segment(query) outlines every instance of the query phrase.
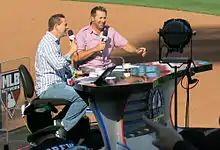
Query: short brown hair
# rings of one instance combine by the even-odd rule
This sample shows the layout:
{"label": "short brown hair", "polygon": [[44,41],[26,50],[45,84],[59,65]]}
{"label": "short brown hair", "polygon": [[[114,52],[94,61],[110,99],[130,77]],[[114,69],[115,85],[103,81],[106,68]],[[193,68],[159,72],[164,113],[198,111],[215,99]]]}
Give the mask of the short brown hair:
{"label": "short brown hair", "polygon": [[53,15],[49,18],[48,23],[48,31],[52,31],[54,27],[55,24],[59,24],[57,25],[61,24],[60,18],[64,18],[66,17],[62,14],[56,14],[54,15]]}
{"label": "short brown hair", "polygon": [[106,13],[107,16],[107,11],[105,7],[101,6],[97,6],[92,9],[90,15],[91,13],[91,16],[95,17],[96,13],[96,11],[101,11]]}

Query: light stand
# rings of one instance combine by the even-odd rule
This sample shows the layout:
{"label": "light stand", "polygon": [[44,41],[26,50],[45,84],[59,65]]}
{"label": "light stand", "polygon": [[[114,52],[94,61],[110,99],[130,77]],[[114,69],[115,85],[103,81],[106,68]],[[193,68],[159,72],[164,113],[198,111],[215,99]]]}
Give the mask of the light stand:
{"label": "light stand", "polygon": [[[191,80],[190,72],[189,74],[188,71],[190,71],[191,63],[193,62],[192,57],[192,35],[195,35],[195,32],[193,32],[190,25],[186,20],[182,19],[171,19],[167,21],[164,24],[163,28],[159,30],[159,62],[168,64],[171,68],[174,68],[174,119],[174,127],[177,131],[178,123],[178,106],[177,93],[178,79],[179,75],[177,74],[178,68],[182,67],[185,63],[187,66],[187,73],[190,77]],[[169,57],[168,55],[171,53],[176,52],[183,53],[183,49],[189,42],[190,44],[190,49],[189,56],[187,57]],[[167,51],[165,58],[164,56],[163,58],[162,54],[164,47]],[[189,91],[187,91],[187,101],[189,101]],[[180,65],[179,66],[175,64],[173,66],[172,63],[177,63]],[[161,42],[162,38],[164,42],[162,45]],[[188,122],[188,117],[187,120]]]}
{"label": "light stand", "polygon": [[[196,86],[199,80],[194,78],[194,79],[191,78],[195,73],[190,70],[191,64],[192,63],[195,68],[195,65],[193,61],[187,65],[186,73],[187,81],[187,87],[185,88],[182,84],[181,82],[181,84],[184,89],[186,89],[187,93],[186,105],[185,120],[185,127],[189,127],[189,98],[190,100],[189,95],[190,95],[189,90]],[[190,84],[194,84],[194,86],[190,88],[189,84],[190,86]]]}

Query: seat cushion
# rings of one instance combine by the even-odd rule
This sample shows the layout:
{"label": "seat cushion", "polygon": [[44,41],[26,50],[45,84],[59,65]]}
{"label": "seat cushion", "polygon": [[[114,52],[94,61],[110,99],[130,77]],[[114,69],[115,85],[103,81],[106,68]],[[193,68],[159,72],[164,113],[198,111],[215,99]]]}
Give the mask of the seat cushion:
{"label": "seat cushion", "polygon": [[[29,113],[37,112],[46,111],[46,110],[50,111],[54,113],[57,113],[58,111],[56,107],[54,106],[59,106],[63,105],[67,106],[71,105],[71,102],[63,99],[39,99],[39,97],[37,97],[31,101],[25,108],[24,113],[25,115]],[[43,108],[45,109],[40,109]]]}
{"label": "seat cushion", "polygon": [[31,101],[31,105],[32,104],[36,107],[40,107],[44,106],[48,104],[52,104],[54,106],[69,105],[71,104],[71,102],[67,100],[63,99],[51,99],[53,98],[49,99],[41,99],[38,97],[37,97]]}

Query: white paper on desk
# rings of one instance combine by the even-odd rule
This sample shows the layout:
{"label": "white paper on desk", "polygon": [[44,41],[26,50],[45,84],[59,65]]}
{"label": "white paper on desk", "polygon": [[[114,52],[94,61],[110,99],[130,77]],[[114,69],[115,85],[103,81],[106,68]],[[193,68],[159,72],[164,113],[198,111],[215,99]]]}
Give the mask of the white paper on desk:
{"label": "white paper on desk", "polygon": [[[81,83],[90,83],[94,82],[94,78],[92,78],[88,76],[84,77],[80,77],[75,80],[75,81],[79,81],[78,84]],[[91,80],[90,81],[90,79],[91,79]]]}
{"label": "white paper on desk", "polygon": [[[82,77],[76,80],[80,82],[77,83],[81,85],[89,84],[94,82],[94,78],[91,78],[91,80],[88,79],[91,77]],[[117,78],[113,76],[114,77],[107,77],[104,79],[108,80],[112,80]],[[85,79],[86,79],[86,80],[85,81]]]}
{"label": "white paper on desk", "polygon": [[119,71],[124,72],[124,69],[120,68],[122,69],[120,69],[117,68],[112,71],[115,72],[113,71],[121,72]]}
{"label": "white paper on desk", "polygon": [[[139,66],[135,65],[129,65],[129,68],[139,68]],[[116,69],[123,69],[123,66],[121,65],[117,66],[116,65]]]}
{"label": "white paper on desk", "polygon": [[80,81],[80,80],[88,78],[88,76],[84,77],[79,77],[74,80],[76,81]]}
{"label": "white paper on desk", "polygon": [[[89,84],[94,82],[94,79],[90,77],[82,77],[78,79],[77,77],[78,82],[79,80],[78,84],[82,85],[85,84]],[[91,79],[91,80],[90,81],[90,79]]]}
{"label": "white paper on desk", "polygon": [[90,72],[89,75],[89,77],[98,77],[98,73],[96,72]]}
{"label": "white paper on desk", "polygon": [[112,80],[117,78],[114,76],[112,77],[107,77],[104,79],[108,80]]}
{"label": "white paper on desk", "polygon": [[95,81],[81,81],[77,84],[81,85],[90,84],[94,82]]}

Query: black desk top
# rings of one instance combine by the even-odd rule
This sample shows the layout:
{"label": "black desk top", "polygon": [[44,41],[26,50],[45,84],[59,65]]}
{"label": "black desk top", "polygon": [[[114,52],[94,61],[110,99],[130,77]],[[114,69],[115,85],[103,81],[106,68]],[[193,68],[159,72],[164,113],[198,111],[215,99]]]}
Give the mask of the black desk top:
{"label": "black desk top", "polygon": [[[112,76],[116,78],[107,80],[105,84],[101,85],[89,84],[77,85],[78,89],[82,89],[86,92],[92,93],[93,92],[97,93],[104,92],[111,93],[113,90],[115,94],[119,93],[125,90],[127,90],[127,92],[144,91],[147,89],[155,87],[159,84],[163,83],[170,80],[174,79],[174,68],[172,68],[167,64],[160,64],[160,63],[156,61],[157,62],[151,62],[136,64],[132,64],[137,67],[133,67],[130,71],[130,75],[129,77],[125,77],[124,75],[124,71],[122,71],[117,69],[109,76]],[[212,70],[212,64],[206,61],[193,60],[195,61],[191,65],[191,70],[195,72],[196,73]],[[186,75],[187,65],[184,64],[184,65],[179,68],[178,67],[177,76],[180,77]],[[181,64],[175,64],[179,66]]]}

